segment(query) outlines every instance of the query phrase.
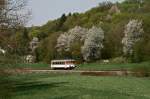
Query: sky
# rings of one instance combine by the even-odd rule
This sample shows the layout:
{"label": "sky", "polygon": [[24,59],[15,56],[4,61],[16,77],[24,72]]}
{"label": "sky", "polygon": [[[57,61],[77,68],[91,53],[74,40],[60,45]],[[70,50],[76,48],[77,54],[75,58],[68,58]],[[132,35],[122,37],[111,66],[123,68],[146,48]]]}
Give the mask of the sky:
{"label": "sky", "polygon": [[40,26],[46,23],[50,20],[53,20],[59,18],[63,13],[68,14],[69,12],[73,13],[74,12],[80,12],[78,13],[84,12],[92,8],[93,7],[97,6],[100,2],[106,1],[110,1],[114,2],[119,1],[119,2],[124,0],[29,0],[28,5],[29,6],[27,6],[30,11],[31,9],[32,15],[32,16],[30,20],[27,24],[27,26],[32,26],[32,25],[36,26]]}

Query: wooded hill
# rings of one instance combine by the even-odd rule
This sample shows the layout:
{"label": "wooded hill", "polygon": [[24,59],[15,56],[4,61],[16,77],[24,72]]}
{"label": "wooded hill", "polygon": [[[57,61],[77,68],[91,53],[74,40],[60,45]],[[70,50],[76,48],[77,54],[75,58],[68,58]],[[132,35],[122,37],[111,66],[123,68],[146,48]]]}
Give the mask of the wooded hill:
{"label": "wooded hill", "polygon": [[[150,0],[126,0],[121,3],[116,3],[114,4],[110,2],[104,2],[84,13],[70,13],[67,15],[63,14],[59,19],[53,20],[48,21],[45,25],[37,27],[38,26],[34,26],[25,31],[20,31],[28,33],[22,33],[18,32],[10,38],[14,41],[13,37],[17,37],[18,45],[22,48],[29,45],[27,44],[21,43],[24,39],[26,43],[27,42],[31,41],[33,37],[38,37],[40,41],[38,47],[35,51],[34,55],[36,55],[36,61],[43,61],[48,62],[52,59],[69,58],[74,58],[78,60],[89,61],[94,61],[104,59],[113,59],[119,56],[119,60],[122,61],[125,59],[129,60],[133,62],[138,62],[150,60],[150,4]],[[95,44],[93,48],[88,46],[93,46],[87,42],[92,42],[92,44]],[[22,55],[29,53],[26,49],[23,54],[19,54]],[[68,39],[75,35],[78,37],[73,37],[71,41]],[[78,38],[82,38],[83,36],[83,40],[79,40]],[[123,38],[125,42],[123,44]],[[96,37],[92,35],[97,35]],[[87,50],[82,50],[85,48]],[[63,47],[60,49],[58,48]],[[25,35],[28,34],[28,38],[27,35]]]}

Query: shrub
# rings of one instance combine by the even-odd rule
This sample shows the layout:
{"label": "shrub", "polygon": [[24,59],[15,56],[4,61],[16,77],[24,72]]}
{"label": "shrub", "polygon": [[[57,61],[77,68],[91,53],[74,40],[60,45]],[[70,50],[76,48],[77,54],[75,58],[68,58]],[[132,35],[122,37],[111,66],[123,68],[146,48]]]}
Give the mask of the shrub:
{"label": "shrub", "polygon": [[136,68],[133,68],[132,71],[134,72],[133,75],[133,76],[142,77],[150,77],[150,68],[146,67],[140,67]]}
{"label": "shrub", "polygon": [[110,61],[113,63],[126,63],[128,61],[123,57],[117,57],[113,59]]}

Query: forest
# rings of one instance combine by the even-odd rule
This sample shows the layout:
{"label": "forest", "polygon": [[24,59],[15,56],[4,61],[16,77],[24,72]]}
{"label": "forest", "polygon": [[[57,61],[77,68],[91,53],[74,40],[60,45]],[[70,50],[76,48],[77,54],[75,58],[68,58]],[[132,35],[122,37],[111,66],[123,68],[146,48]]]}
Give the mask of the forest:
{"label": "forest", "polygon": [[13,31],[9,31],[9,33],[1,36],[0,43],[0,48],[6,50],[6,54],[4,55],[0,53],[1,62],[4,63],[10,62],[14,62],[14,59],[19,62],[23,62],[23,58],[28,55],[32,55],[34,58],[34,62],[42,62],[49,63],[53,59],[75,59],[82,63],[83,62],[94,62],[104,60],[110,60],[113,62],[119,62],[121,63],[132,62],[136,63],[150,60],[150,5],[150,0],[126,0],[120,3],[105,2],[99,3],[99,5],[83,13],[74,13],[64,14],[59,18],[54,20],[50,20],[42,26],[22,27]]}

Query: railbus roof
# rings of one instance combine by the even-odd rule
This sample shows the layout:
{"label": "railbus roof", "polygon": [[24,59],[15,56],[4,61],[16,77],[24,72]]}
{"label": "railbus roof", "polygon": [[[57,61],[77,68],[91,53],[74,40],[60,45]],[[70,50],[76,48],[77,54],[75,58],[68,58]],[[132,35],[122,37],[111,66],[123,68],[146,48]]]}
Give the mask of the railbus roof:
{"label": "railbus roof", "polygon": [[57,60],[51,60],[51,62],[59,62],[62,61],[60,62],[65,61],[76,61],[73,59],[59,59]]}

